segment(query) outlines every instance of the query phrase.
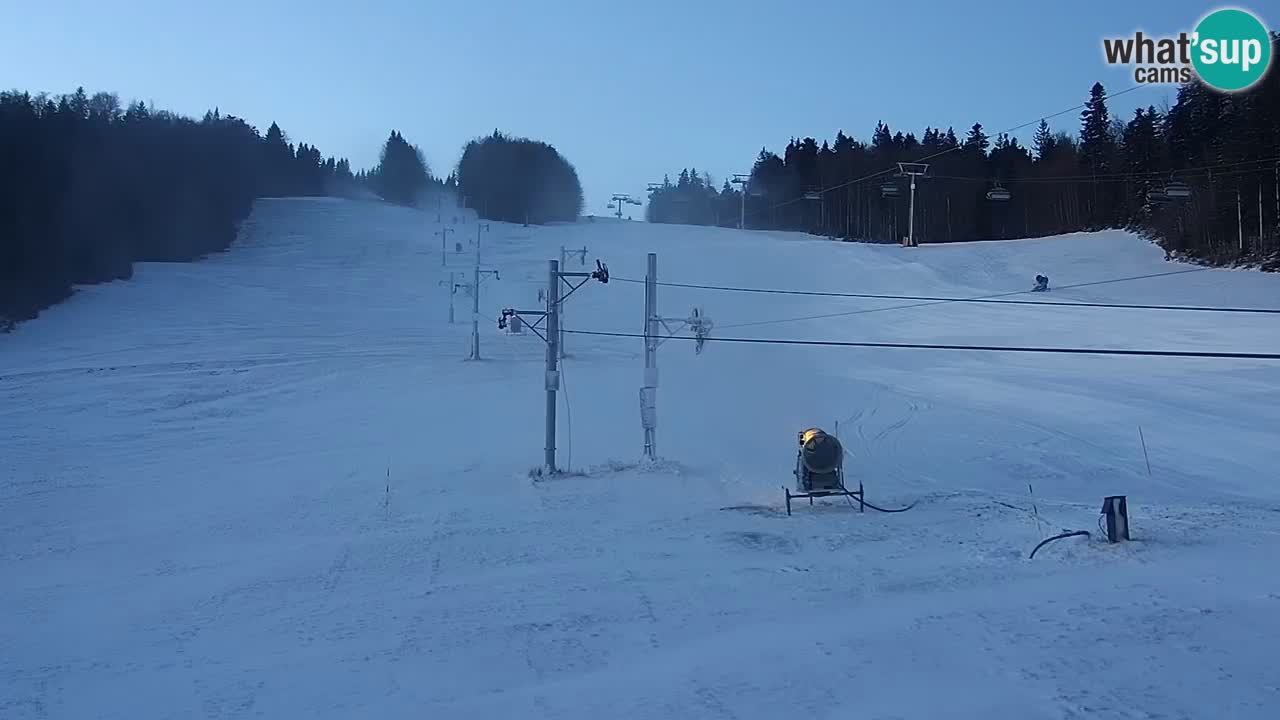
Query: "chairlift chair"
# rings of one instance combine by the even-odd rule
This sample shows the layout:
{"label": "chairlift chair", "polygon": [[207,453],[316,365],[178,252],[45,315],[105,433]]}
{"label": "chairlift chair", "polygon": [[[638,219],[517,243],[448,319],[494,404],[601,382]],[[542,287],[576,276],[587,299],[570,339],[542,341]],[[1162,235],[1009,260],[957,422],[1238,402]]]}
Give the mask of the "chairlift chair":
{"label": "chairlift chair", "polygon": [[895,198],[899,196],[900,190],[897,184],[891,181],[889,181],[882,184],[880,188],[883,198]]}
{"label": "chairlift chair", "polygon": [[1175,181],[1168,184],[1165,188],[1163,194],[1169,198],[1174,199],[1185,199],[1191,197],[1192,193],[1190,186],[1185,183]]}
{"label": "chairlift chair", "polygon": [[804,199],[810,201],[821,200],[822,197],[820,192],[816,191],[808,191],[804,193]]}
{"label": "chairlift chair", "polygon": [[998,184],[986,193],[986,198],[991,201],[1008,201],[1011,197],[1011,193],[1006,189],[997,183]]}

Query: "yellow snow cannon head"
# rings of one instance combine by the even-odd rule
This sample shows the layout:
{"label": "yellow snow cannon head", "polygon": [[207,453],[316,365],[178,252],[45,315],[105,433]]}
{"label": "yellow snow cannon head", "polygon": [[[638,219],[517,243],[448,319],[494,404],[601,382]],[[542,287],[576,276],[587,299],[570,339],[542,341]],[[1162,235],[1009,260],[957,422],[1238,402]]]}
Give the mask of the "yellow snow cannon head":
{"label": "yellow snow cannon head", "polygon": [[839,467],[843,459],[843,448],[837,438],[818,428],[811,428],[799,433],[799,441],[801,448],[801,453],[805,467],[811,472],[820,474],[832,472]]}

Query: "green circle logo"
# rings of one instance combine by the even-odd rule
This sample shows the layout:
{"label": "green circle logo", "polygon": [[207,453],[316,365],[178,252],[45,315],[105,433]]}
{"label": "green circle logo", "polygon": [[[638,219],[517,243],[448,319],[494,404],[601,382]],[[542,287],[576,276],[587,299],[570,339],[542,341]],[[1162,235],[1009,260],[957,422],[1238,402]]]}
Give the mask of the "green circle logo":
{"label": "green circle logo", "polygon": [[1196,27],[1192,63],[1197,73],[1206,84],[1216,89],[1231,92],[1247,89],[1261,79],[1267,70],[1271,57],[1271,38],[1266,28],[1259,19],[1247,11],[1232,8],[1217,10],[1204,17]]}

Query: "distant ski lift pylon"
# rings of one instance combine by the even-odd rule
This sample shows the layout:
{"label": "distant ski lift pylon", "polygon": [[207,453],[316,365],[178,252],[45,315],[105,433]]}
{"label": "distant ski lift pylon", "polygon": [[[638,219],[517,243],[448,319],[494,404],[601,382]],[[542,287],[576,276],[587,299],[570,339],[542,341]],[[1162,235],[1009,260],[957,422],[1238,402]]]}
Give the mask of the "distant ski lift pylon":
{"label": "distant ski lift pylon", "polygon": [[733,178],[729,182],[732,184],[740,186],[749,196],[758,197],[765,195],[764,190],[751,180],[751,175],[747,174],[735,174]]}
{"label": "distant ski lift pylon", "polygon": [[640,206],[644,203],[627,195],[628,194],[613,194],[610,203],[606,206],[610,209],[620,213],[622,205],[625,204]]}

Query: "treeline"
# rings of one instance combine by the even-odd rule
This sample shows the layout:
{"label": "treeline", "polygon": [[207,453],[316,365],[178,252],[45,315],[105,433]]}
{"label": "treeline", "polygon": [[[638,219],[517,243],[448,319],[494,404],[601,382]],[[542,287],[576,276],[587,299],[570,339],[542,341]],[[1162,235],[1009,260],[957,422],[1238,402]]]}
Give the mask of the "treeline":
{"label": "treeline", "polygon": [[465,147],[457,167],[456,178],[457,190],[463,201],[483,218],[498,221],[542,224],[548,222],[577,220],[583,205],[583,192],[576,170],[554,147],[546,143],[523,138],[514,138],[495,130],[492,135],[471,141]]}
{"label": "treeline", "polygon": [[123,108],[116,95],[101,92],[89,97],[82,88],[71,94],[56,97],[15,92],[0,93],[0,246],[0,326],[35,316],[37,312],[69,296],[73,285],[129,278],[135,261],[185,261],[228,248],[255,197],[275,195],[322,195],[356,184],[347,161],[323,157],[318,149],[304,144],[292,145],[274,123],[264,138],[244,120],[212,110],[199,121],[135,102]]}
{"label": "treeline", "polygon": [[747,228],[796,230],[853,240],[897,243],[908,233],[909,178],[896,175],[898,162],[928,162],[928,176],[916,179],[914,231],[916,241],[929,243],[1039,236],[1109,228],[1130,228],[1160,243],[1168,252],[1218,264],[1245,262],[1276,265],[1280,249],[1280,73],[1273,72],[1248,91],[1225,95],[1193,82],[1179,88],[1176,104],[1166,110],[1144,107],[1127,118],[1112,118],[1103,85],[1095,84],[1073,133],[1041,121],[1029,148],[1003,133],[993,137],[978,123],[958,137],[954,129],[926,128],[920,137],[879,124],[868,143],[838,133],[833,142],[793,138],[781,155],[762,149],[744,190],[725,182],[718,190],[710,177],[691,170],[650,190],[649,220],[737,227],[743,214]]}
{"label": "treeline", "polygon": [[455,173],[442,180],[432,175],[421,150],[393,129],[374,168],[354,172],[346,158],[327,157],[314,145],[292,142],[275,122],[262,135],[245,120],[213,110],[198,120],[135,102],[123,108],[116,94],[102,92],[89,96],[83,89],[59,96],[12,91],[0,96],[0,332],[71,295],[73,286],[131,277],[134,261],[188,261],[229,247],[257,197],[338,196],[376,198],[407,206],[436,209],[459,196],[485,218],[530,223],[577,219],[582,207],[582,190],[575,169],[549,144],[498,134],[468,143]]}
{"label": "treeline", "polygon": [[737,226],[742,213],[741,196],[726,179],[721,188],[717,189],[711,176],[707,173],[699,174],[696,168],[684,168],[674,184],[668,176],[664,176],[663,184],[649,188],[649,201],[646,208],[646,220],[650,222],[706,225]]}
{"label": "treeline", "polygon": [[257,167],[248,167],[254,173],[249,182],[255,197],[287,197],[356,194],[357,182],[347,159],[324,158],[319,149],[301,142],[294,148],[277,124],[273,122],[262,140]]}

